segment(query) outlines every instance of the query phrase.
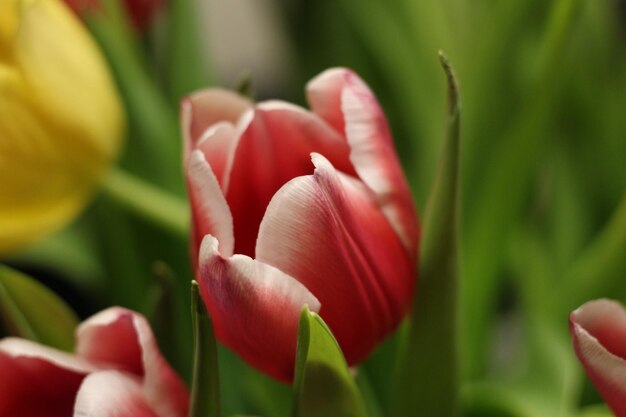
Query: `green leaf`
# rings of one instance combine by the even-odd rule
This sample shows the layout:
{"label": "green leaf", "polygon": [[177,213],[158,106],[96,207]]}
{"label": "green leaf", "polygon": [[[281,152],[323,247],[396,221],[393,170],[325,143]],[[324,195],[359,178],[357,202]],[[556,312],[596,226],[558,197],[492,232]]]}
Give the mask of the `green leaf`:
{"label": "green leaf", "polygon": [[395,388],[396,399],[392,403],[393,416],[453,417],[458,414],[457,304],[457,257],[460,125],[460,109],[457,84],[451,68],[446,58],[440,53],[441,62],[447,76],[449,97],[447,137],[445,141],[434,186],[426,207],[420,258],[420,282],[415,296],[408,337],[400,352],[400,359]]}
{"label": "green leaf", "polygon": [[166,63],[168,72],[169,90],[170,98],[176,106],[183,97],[194,91],[209,86],[210,78],[204,61],[205,57],[203,53],[205,47],[201,45],[198,24],[199,20],[194,6],[201,4],[191,0],[170,0],[168,14],[168,40],[169,44],[167,50],[169,55]]}
{"label": "green leaf", "polygon": [[306,305],[301,315],[298,333],[298,342],[294,386],[294,398],[293,417],[363,417],[367,415],[365,405],[355,382],[349,370],[340,348],[330,330],[317,314],[309,311]]}
{"label": "green leaf", "polygon": [[52,347],[68,351],[72,350],[74,345],[74,332],[79,320],[74,312],[56,295],[35,280],[23,274],[4,265],[0,265],[0,317],[6,325],[9,334],[39,342]]}
{"label": "green leaf", "polygon": [[86,16],[86,23],[99,44],[109,63],[124,101],[129,121],[129,128],[132,139],[127,142],[124,158],[124,163],[135,172],[168,190],[183,194],[181,145],[177,111],[169,105],[161,90],[150,76],[146,64],[147,60],[131,31],[124,7],[120,0],[106,0],[101,3],[101,9],[96,13],[91,13]]}
{"label": "green leaf", "polygon": [[199,295],[199,288],[196,281],[192,281],[191,291],[192,295],[192,319],[194,331],[195,343],[194,363],[193,368],[191,400],[189,417],[217,417],[221,415],[220,409],[219,376],[217,361],[217,349],[212,322]]}
{"label": "green leaf", "polygon": [[606,405],[602,404],[603,405],[596,405],[587,407],[580,412],[580,417],[613,417],[613,413],[610,411]]}

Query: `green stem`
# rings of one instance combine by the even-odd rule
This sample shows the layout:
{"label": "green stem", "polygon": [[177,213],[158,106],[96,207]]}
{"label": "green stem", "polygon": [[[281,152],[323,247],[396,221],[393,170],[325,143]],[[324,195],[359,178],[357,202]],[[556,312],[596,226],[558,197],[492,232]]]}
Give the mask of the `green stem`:
{"label": "green stem", "polygon": [[87,23],[106,56],[117,81],[120,91],[123,96],[130,124],[130,134],[133,140],[128,141],[124,162],[129,168],[169,190],[182,195],[184,188],[180,176],[182,160],[180,156],[180,135],[176,109],[169,105],[159,87],[150,76],[146,63],[147,59],[131,32],[120,0],[108,0],[103,2],[103,9],[101,13],[94,13],[88,16]]}
{"label": "green stem", "polygon": [[182,237],[186,237],[189,231],[188,218],[189,209],[187,203],[182,199],[164,191],[119,168],[113,168],[103,183],[102,190],[108,197],[129,211],[162,228]]}

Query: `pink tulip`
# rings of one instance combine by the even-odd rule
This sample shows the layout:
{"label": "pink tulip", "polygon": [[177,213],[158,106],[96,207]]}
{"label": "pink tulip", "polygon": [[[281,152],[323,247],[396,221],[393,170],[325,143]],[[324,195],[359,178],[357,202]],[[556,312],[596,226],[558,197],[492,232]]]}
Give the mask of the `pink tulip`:
{"label": "pink tulip", "polygon": [[573,312],[570,316],[570,325],[575,351],[587,374],[601,395],[617,417],[626,417],[626,311],[618,302],[602,299],[588,302]]}
{"label": "pink tulip", "polygon": [[[125,0],[123,3],[130,18],[134,26],[141,31],[146,30],[155,15],[164,5],[164,0]],[[100,4],[102,0],[65,0],[69,7],[81,15],[86,12],[97,10],[101,7]]]}
{"label": "pink tulip", "polygon": [[274,377],[288,382],[293,374],[299,313],[304,305],[320,313],[335,335],[349,363],[355,364],[363,360],[381,340],[396,328],[409,309],[416,278],[418,226],[411,195],[396,155],[387,121],[374,95],[357,75],[346,69],[329,69],[310,81],[306,89],[312,111],[281,101],[267,101],[255,105],[234,93],[216,89],[198,92],[183,101],[182,112],[187,182],[191,202],[193,227],[192,244],[202,296],[215,323],[217,336],[252,365]]}
{"label": "pink tulip", "polygon": [[77,331],[77,345],[73,355],[23,339],[9,338],[0,341],[0,417],[148,417],[186,417],[188,408],[188,390],[161,355],[149,325],[143,316],[122,308],[110,308],[92,317],[81,324]]}

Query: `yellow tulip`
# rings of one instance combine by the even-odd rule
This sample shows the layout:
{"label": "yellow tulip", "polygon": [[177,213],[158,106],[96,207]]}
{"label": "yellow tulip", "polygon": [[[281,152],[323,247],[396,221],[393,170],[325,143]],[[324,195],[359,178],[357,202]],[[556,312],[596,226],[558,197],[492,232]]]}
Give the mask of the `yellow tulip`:
{"label": "yellow tulip", "polygon": [[87,203],[102,177],[119,152],[124,129],[124,117],[119,98],[104,60],[93,40],[83,26],[66,6],[57,0],[0,0],[0,255],[14,251],[60,228],[75,217]]}

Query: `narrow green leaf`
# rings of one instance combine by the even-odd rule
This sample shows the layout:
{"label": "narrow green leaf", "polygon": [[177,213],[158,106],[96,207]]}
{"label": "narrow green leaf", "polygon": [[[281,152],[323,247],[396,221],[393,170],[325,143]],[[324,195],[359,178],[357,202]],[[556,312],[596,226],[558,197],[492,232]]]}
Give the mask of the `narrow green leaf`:
{"label": "narrow green leaf", "polygon": [[78,322],[78,318],[70,308],[60,298],[45,287],[31,278],[4,265],[0,265],[0,319],[5,323],[9,334],[39,342],[49,346],[68,351],[72,350],[74,345],[74,332]]}
{"label": "narrow green leaf", "polygon": [[171,191],[183,194],[182,165],[178,116],[176,109],[170,106],[165,97],[149,74],[144,54],[132,34],[121,0],[107,0],[102,2],[102,12],[88,14],[86,21],[88,27],[100,45],[108,60],[124,100],[128,116],[132,140],[128,141],[124,161],[134,171]]}
{"label": "narrow green leaf", "polygon": [[448,119],[448,132],[444,145],[434,186],[428,201],[425,214],[420,259],[420,284],[415,296],[408,337],[401,350],[395,388],[396,399],[392,403],[393,416],[412,417],[450,417],[458,415],[457,303],[457,246],[459,177],[460,109],[457,84],[452,70],[444,55],[440,54],[441,62],[447,76],[449,96]]}
{"label": "narrow green leaf", "polygon": [[193,368],[191,401],[189,417],[220,417],[219,375],[217,363],[217,349],[212,322],[200,297],[197,281],[192,281],[191,289],[192,297],[192,319],[194,331],[195,343],[194,363]]}
{"label": "narrow green leaf", "polygon": [[309,311],[306,305],[301,315],[298,333],[298,342],[294,386],[293,417],[363,417],[367,415],[365,405],[357,386],[349,370],[340,348],[330,330],[317,314]]}
{"label": "narrow green leaf", "polygon": [[183,97],[194,91],[208,86],[210,82],[210,77],[205,65],[204,46],[200,44],[199,21],[195,7],[201,3],[190,0],[170,0],[168,14],[168,58],[166,62],[168,72],[169,90],[170,97],[176,106]]}

